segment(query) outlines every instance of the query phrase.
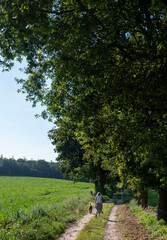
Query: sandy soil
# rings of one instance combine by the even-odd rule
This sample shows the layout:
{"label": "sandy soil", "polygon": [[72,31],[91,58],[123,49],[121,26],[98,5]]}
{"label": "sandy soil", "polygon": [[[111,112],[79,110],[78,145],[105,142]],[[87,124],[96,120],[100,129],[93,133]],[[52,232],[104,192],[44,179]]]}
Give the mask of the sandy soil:
{"label": "sandy soil", "polygon": [[119,218],[118,220],[120,205],[121,203],[122,205],[123,199],[120,199],[117,203],[113,208],[110,215],[107,223],[105,229],[104,240],[121,240],[122,238],[122,237],[119,227]]}
{"label": "sandy soil", "polygon": [[[92,212],[92,214],[89,213],[85,215],[82,219],[80,219],[77,221],[68,225],[66,230],[65,233],[64,233],[56,240],[75,240],[75,239],[79,233],[90,220],[93,216],[95,216],[96,211],[95,207]],[[112,202],[112,200],[111,198],[108,202]],[[106,202],[105,204],[104,202],[104,205],[108,203]],[[111,215],[112,218],[112,214],[114,214],[113,212]]]}
{"label": "sandy soil", "polygon": [[73,223],[69,224],[65,232],[66,233],[64,233],[56,240],[75,240],[75,239],[81,230],[90,220],[93,216],[95,216],[96,211],[97,210],[93,209],[92,214],[89,213],[85,215],[82,219],[80,219],[77,221]]}

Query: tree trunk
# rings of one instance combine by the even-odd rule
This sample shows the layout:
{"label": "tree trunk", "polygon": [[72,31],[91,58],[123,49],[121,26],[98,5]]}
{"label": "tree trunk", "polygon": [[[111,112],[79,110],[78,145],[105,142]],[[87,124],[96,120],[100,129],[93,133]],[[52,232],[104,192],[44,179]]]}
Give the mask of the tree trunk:
{"label": "tree trunk", "polygon": [[164,219],[166,223],[167,221],[167,188],[163,189],[159,189],[158,194],[158,220],[163,219]]}
{"label": "tree trunk", "polygon": [[138,196],[139,194],[138,199],[138,205],[142,205],[143,208],[146,208],[148,205],[148,190],[147,189],[143,189],[139,192]]}
{"label": "tree trunk", "polygon": [[95,192],[96,194],[99,190],[99,187],[98,182],[96,179],[94,183],[95,183]]}
{"label": "tree trunk", "polygon": [[146,208],[148,205],[148,191],[146,188],[142,193],[142,198],[141,203],[142,207]]}
{"label": "tree trunk", "polygon": [[102,168],[100,166],[99,169],[99,190],[103,195],[104,189],[104,172]]}

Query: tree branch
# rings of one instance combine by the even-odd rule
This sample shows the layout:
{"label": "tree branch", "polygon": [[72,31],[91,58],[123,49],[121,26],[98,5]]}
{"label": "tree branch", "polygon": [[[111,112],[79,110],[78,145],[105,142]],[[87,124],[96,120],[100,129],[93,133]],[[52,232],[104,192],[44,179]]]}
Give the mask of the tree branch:
{"label": "tree branch", "polygon": [[105,27],[102,22],[98,19],[99,18],[95,16],[93,11],[88,9],[82,4],[80,0],[76,0],[76,1],[78,4],[79,6],[80,4],[81,9],[88,13],[89,16],[94,20],[100,24],[103,28],[104,30],[105,28]]}
{"label": "tree branch", "polygon": [[64,11],[59,11],[61,12],[57,11],[54,11],[46,10],[39,8],[40,11],[44,13],[52,14],[61,15],[66,13],[70,13],[74,11],[76,10],[74,9],[72,9]]}

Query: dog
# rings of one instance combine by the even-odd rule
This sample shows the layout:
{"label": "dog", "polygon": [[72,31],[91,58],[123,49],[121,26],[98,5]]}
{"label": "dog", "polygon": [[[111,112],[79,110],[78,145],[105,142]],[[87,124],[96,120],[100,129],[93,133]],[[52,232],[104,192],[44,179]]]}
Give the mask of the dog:
{"label": "dog", "polygon": [[91,215],[93,207],[92,206],[90,201],[89,206],[89,212]]}

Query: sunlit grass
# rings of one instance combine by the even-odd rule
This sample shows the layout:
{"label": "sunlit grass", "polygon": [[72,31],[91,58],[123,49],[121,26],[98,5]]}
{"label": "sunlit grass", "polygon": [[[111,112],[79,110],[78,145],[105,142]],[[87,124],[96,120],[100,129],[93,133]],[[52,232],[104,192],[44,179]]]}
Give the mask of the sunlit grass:
{"label": "sunlit grass", "polygon": [[88,201],[94,201],[90,192],[94,190],[94,185],[89,183],[74,183],[70,181],[54,179],[23,177],[0,177],[0,239],[10,240],[15,239],[39,239],[44,240],[57,238],[65,229],[67,223],[74,221],[83,216],[87,211]]}

